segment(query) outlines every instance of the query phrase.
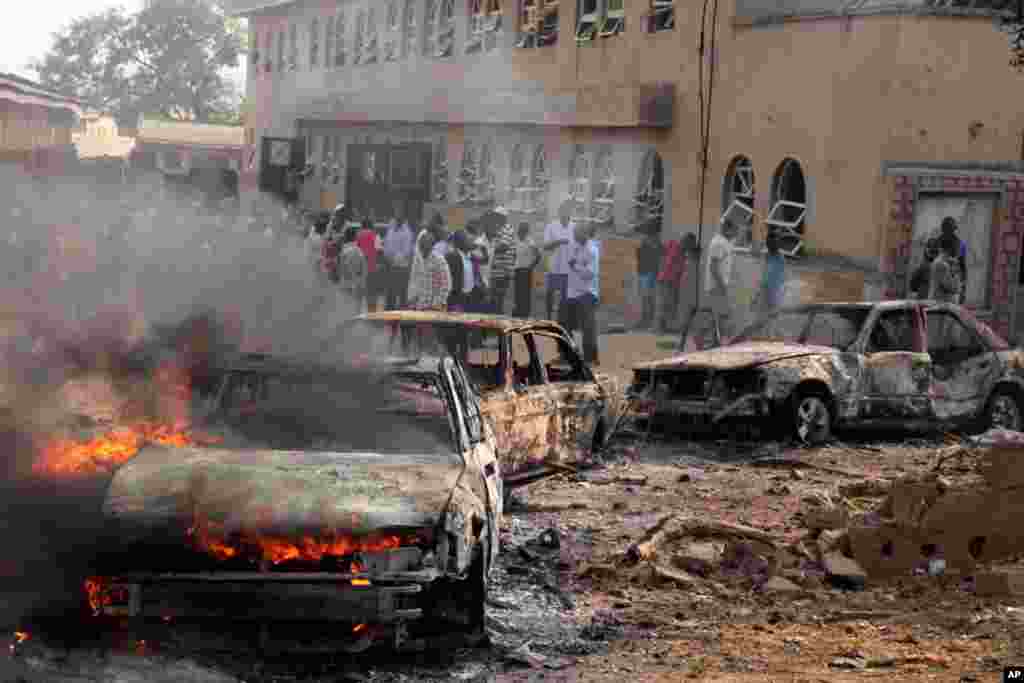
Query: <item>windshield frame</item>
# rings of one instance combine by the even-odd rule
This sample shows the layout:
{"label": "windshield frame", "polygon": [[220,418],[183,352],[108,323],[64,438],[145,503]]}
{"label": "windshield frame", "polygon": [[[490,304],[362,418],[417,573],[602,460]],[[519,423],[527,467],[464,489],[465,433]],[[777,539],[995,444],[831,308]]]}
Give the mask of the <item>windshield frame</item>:
{"label": "windshield frame", "polygon": [[[780,308],[766,315],[760,317],[745,328],[730,341],[728,345],[734,345],[746,343],[785,343],[806,345],[809,331],[816,316],[822,313],[830,313],[840,311],[861,311],[863,316],[856,333],[850,343],[846,347],[841,347],[829,345],[828,347],[841,352],[850,352],[856,347],[871,319],[874,307],[868,304],[850,303],[851,304],[817,305],[808,305]],[[769,321],[782,315],[791,315],[794,314],[805,314],[807,318],[796,339],[753,339],[749,336],[755,328],[763,326]]]}

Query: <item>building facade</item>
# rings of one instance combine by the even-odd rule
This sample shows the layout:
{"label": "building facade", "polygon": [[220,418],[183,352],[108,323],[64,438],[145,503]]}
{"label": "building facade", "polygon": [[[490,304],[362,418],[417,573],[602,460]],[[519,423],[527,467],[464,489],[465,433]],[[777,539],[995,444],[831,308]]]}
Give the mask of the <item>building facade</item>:
{"label": "building facade", "polygon": [[[799,299],[902,296],[925,240],[945,214],[959,218],[970,253],[969,302],[1006,334],[1024,317],[1016,312],[1024,202],[1024,109],[1017,105],[1022,77],[1009,66],[1009,47],[994,23],[1003,2],[944,0],[725,0],[713,25],[701,4],[654,0],[232,0],[233,10],[249,19],[250,47],[247,90],[251,109],[247,124],[242,190],[286,186],[297,172],[307,180],[291,190],[307,204],[328,207],[344,198],[381,212],[445,213],[453,225],[497,202],[514,210],[513,220],[547,221],[562,198],[572,198],[575,218],[596,223],[604,240],[602,290],[609,304],[630,302],[636,226],[659,222],[667,238],[693,230],[707,243],[724,213],[746,224],[738,245],[752,254],[738,264],[739,297],[752,297],[758,270],[757,247],[769,225],[786,234]],[[705,186],[701,188],[702,106],[711,107]],[[698,51],[703,18],[705,50]]]}
{"label": "building facade", "polygon": [[0,162],[20,164],[27,170],[35,174],[60,173],[68,159],[73,158],[72,133],[79,127],[79,117],[83,114],[81,104],[76,100],[46,89],[31,81],[12,74],[0,73]]}

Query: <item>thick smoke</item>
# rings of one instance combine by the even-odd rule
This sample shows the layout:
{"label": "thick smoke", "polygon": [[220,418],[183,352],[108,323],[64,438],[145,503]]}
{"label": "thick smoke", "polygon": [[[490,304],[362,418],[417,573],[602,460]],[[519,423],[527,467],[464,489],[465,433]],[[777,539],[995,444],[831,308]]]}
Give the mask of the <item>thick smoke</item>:
{"label": "thick smoke", "polygon": [[45,480],[31,474],[31,464],[49,435],[95,433],[127,417],[169,419],[172,403],[153,396],[152,385],[164,362],[191,371],[197,361],[221,351],[269,350],[324,359],[324,341],[352,310],[338,289],[317,283],[299,220],[288,219],[283,207],[268,201],[256,215],[216,209],[182,198],[162,198],[159,186],[142,183],[112,188],[85,181],[4,177],[0,208],[0,265],[6,275],[0,307],[0,350],[5,355],[0,381],[5,477],[0,538],[7,549],[0,616],[10,628],[23,616],[74,605],[101,521],[99,512],[108,479],[101,476],[89,481]]}

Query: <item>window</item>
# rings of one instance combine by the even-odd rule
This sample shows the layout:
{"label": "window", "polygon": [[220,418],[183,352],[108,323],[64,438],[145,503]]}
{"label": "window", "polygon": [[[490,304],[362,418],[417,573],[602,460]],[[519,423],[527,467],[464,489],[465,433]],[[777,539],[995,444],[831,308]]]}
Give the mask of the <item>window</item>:
{"label": "window", "polygon": [[413,0],[406,0],[404,10],[404,24],[403,33],[404,51],[403,55],[405,59],[408,59],[418,52],[418,34],[415,8]]}
{"label": "window", "polygon": [[468,350],[466,358],[466,370],[473,385],[485,389],[489,389],[504,386],[505,382],[501,370],[501,347],[503,336],[500,332],[489,330],[474,331],[468,332],[464,329],[454,328],[451,333],[466,335]]}
{"label": "window", "polygon": [[753,239],[754,199],[755,199],[754,176],[752,165],[749,159],[743,156],[738,156],[732,160],[728,168],[723,184],[723,212],[721,218],[723,222],[727,218],[732,219],[740,228],[734,245],[739,248],[750,248]]}
{"label": "window", "polygon": [[778,168],[772,181],[771,196],[772,207],[766,220],[769,229],[774,229],[780,238],[782,251],[793,257],[799,253],[803,245],[804,225],[806,213],[806,188],[804,176],[799,163],[793,159],[785,159]]}
{"label": "window", "polygon": [[293,23],[289,27],[289,47],[288,70],[295,71],[298,69],[299,54],[298,45],[298,29],[297,24]]}
{"label": "window", "polygon": [[265,59],[264,66],[265,72],[270,73],[273,71],[273,53],[274,31],[267,31],[265,43]]}
{"label": "window", "polygon": [[525,206],[523,189],[529,185],[529,173],[525,164],[524,153],[524,144],[515,144],[512,149],[509,160],[509,187],[507,201],[507,206],[517,211],[522,211]]}
{"label": "window", "polygon": [[540,47],[557,43],[559,23],[558,16],[559,0],[523,0],[520,19],[519,36],[516,46],[521,48]]}
{"label": "window", "polygon": [[252,47],[250,56],[251,64],[256,68],[257,74],[259,70],[260,60],[260,35],[258,30],[253,30],[251,33],[251,41]]}
{"label": "window", "polygon": [[379,28],[376,16],[375,6],[371,4],[366,14],[366,20],[364,36],[364,42],[362,50],[362,64],[370,64],[377,63],[379,57],[378,53],[379,45]]}
{"label": "window", "polygon": [[931,311],[927,313],[928,351],[934,364],[941,365],[951,365],[959,363],[985,352],[985,348],[975,335],[954,315],[948,312],[940,311]]}
{"label": "window", "polygon": [[324,68],[329,69],[333,66],[334,54],[335,50],[334,41],[336,34],[335,22],[340,21],[340,17],[329,16],[325,22],[324,47]]}
{"label": "window", "polygon": [[355,23],[355,33],[353,43],[353,64],[357,65],[363,63],[363,51],[366,39],[365,35],[367,30],[366,21],[366,12],[363,8],[357,11]]}
{"label": "window", "polygon": [[401,36],[401,27],[399,11],[399,6],[397,0],[390,0],[387,5],[386,20],[386,25],[383,43],[383,61],[390,62],[397,61],[399,57],[400,40]]}
{"label": "window", "polygon": [[674,29],[675,25],[674,0],[651,0],[650,29],[653,32],[665,31]]}
{"label": "window", "polygon": [[497,47],[502,23],[502,11],[501,0],[469,0],[469,31],[465,47],[465,53],[491,51]]}
{"label": "window", "polygon": [[589,162],[585,149],[582,145],[575,145],[573,153],[570,159],[569,172],[569,199],[572,203],[572,220],[576,222],[584,222],[588,220],[587,211],[587,201],[589,196],[590,174]]}
{"label": "window", "polygon": [[578,46],[590,43],[596,38],[604,38],[617,35],[625,29],[625,16],[623,0],[577,0],[577,26],[576,37]]}
{"label": "window", "polygon": [[346,40],[345,32],[346,26],[345,13],[340,10],[334,21],[334,67],[344,67],[347,62],[348,46]]}
{"label": "window", "polygon": [[454,34],[455,30],[454,13],[454,0],[427,0],[427,38],[425,42],[425,53],[427,57],[438,58],[451,57],[454,52]]}
{"label": "window", "polygon": [[443,138],[434,144],[433,148],[432,179],[432,194],[434,201],[443,203],[448,201],[448,183],[447,140]]}
{"label": "window", "polygon": [[905,310],[888,311],[881,314],[876,323],[869,339],[868,350],[872,352],[914,352],[914,314],[913,310],[903,309]]}
{"label": "window", "polygon": [[320,29],[319,20],[315,18],[311,21],[310,28],[310,68],[315,70],[319,65],[319,47],[320,37],[319,33]]}
{"label": "window", "polygon": [[598,152],[595,163],[595,170],[589,217],[591,222],[600,227],[609,228],[614,225],[614,211],[615,179],[612,150],[610,147],[605,146]]}
{"label": "window", "polygon": [[286,70],[285,53],[285,33],[283,30],[278,32],[277,41],[277,68],[279,72]]}
{"label": "window", "polygon": [[543,368],[536,355],[532,350],[532,339],[517,332],[510,337],[513,378],[516,386],[538,386],[545,384],[545,376]]}
{"label": "window", "polygon": [[548,383],[571,382],[587,381],[586,371],[578,355],[566,340],[559,337],[537,334],[532,334],[532,339],[537,354],[545,370]]}
{"label": "window", "polygon": [[845,350],[856,341],[862,323],[854,316],[833,311],[820,311],[813,316],[808,329],[804,337],[804,343],[811,345],[827,346],[841,350]]}
{"label": "window", "polygon": [[530,185],[525,197],[527,213],[538,214],[547,214],[548,189],[551,185],[551,179],[548,175],[548,164],[547,155],[544,150],[544,145],[540,144],[533,149],[533,159],[530,165]]}
{"label": "window", "polygon": [[650,150],[647,154],[642,165],[637,192],[634,199],[635,225],[640,226],[651,222],[656,230],[660,231],[662,226],[664,214],[664,175],[662,159],[656,151]]}
{"label": "window", "polygon": [[475,145],[471,142],[465,143],[462,164],[457,180],[457,198],[459,203],[463,205],[486,205],[494,203],[496,191],[491,146],[486,143],[479,145]]}

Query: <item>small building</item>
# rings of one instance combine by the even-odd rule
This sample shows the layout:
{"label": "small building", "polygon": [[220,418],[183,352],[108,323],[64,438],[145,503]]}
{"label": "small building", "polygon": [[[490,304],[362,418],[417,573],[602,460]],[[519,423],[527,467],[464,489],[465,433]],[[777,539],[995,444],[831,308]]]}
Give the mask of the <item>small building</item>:
{"label": "small building", "polygon": [[101,113],[89,111],[84,113],[81,119],[81,129],[72,136],[79,163],[79,173],[88,175],[94,179],[122,185],[128,181],[131,167],[130,160],[136,144],[135,138],[122,136],[115,117]]}
{"label": "small building", "polygon": [[63,173],[69,160],[73,158],[72,135],[79,125],[79,117],[83,114],[80,101],[48,89],[32,81],[13,74],[0,73],[0,163],[19,164],[26,170],[36,175]]}

